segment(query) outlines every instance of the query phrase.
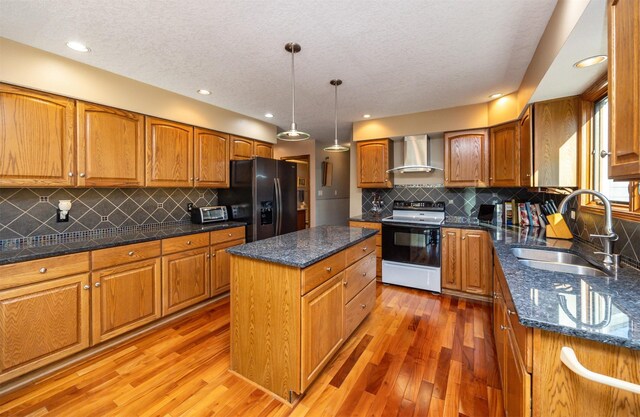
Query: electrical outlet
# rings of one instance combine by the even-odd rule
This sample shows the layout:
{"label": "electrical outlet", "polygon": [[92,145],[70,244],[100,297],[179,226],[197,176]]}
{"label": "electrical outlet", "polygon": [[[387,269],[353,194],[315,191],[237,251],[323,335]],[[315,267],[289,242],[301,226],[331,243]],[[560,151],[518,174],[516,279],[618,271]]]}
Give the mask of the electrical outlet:
{"label": "electrical outlet", "polygon": [[334,195],[337,196],[338,194],[338,190],[334,190]]}
{"label": "electrical outlet", "polygon": [[187,208],[186,208],[188,212],[191,212],[193,207],[193,203],[187,203]]}
{"label": "electrical outlet", "polygon": [[576,214],[575,210],[571,210],[570,213],[570,218],[573,220],[577,219],[576,218]]}
{"label": "electrical outlet", "polygon": [[318,196],[322,196],[323,195],[323,191],[322,190],[318,190]]}

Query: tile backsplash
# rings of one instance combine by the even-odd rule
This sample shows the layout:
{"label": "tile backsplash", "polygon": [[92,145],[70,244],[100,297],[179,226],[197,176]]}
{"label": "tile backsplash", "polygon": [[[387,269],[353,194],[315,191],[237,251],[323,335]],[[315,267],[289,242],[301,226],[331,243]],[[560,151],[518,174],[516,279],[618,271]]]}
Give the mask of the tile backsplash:
{"label": "tile backsplash", "polygon": [[[391,215],[393,200],[415,200],[444,201],[446,205],[446,216],[451,217],[463,217],[476,218],[480,204],[493,204],[514,199],[520,202],[527,201],[538,202],[553,199],[558,205],[564,196],[557,194],[531,192],[524,188],[452,188],[448,189],[441,186],[427,187],[426,186],[397,186],[391,189],[362,189],[362,211],[367,214],[372,208],[373,193],[378,193],[382,200],[382,216]],[[619,239],[614,244],[614,252],[622,255],[623,260],[636,267],[640,267],[640,223],[618,219],[614,219],[613,223],[614,231],[619,235]],[[604,226],[604,216],[584,212],[578,209],[575,221],[565,217],[572,232],[577,238],[592,244],[598,249],[602,250],[602,243],[600,239],[591,239],[589,234],[601,234]],[[573,199],[568,206],[577,210],[577,200]]]}
{"label": "tile backsplash", "polygon": [[[184,221],[191,218],[185,207],[190,202],[197,206],[217,204],[217,191],[213,189],[173,188],[139,188],[131,189],[109,188],[58,189],[2,188],[0,192],[0,240],[17,239],[55,234],[81,232]],[[72,200],[69,222],[56,223],[56,211],[59,200]]]}

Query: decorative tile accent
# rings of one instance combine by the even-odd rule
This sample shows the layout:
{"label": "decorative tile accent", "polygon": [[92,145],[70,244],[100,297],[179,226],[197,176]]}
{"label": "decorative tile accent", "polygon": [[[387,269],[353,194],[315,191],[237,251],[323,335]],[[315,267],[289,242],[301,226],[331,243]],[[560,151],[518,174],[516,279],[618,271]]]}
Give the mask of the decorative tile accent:
{"label": "decorative tile accent", "polygon": [[[161,223],[171,223],[189,220],[190,215],[186,210],[187,203],[191,202],[196,206],[217,205],[217,193],[216,189],[146,188],[128,189],[100,188],[76,189],[70,188],[48,189],[18,189],[2,188],[0,192],[0,245],[3,240],[9,240],[68,233],[78,233],[117,228],[122,228]],[[58,201],[67,199],[72,200],[72,208],[70,212],[70,221],[65,223],[56,223],[56,212]]]}

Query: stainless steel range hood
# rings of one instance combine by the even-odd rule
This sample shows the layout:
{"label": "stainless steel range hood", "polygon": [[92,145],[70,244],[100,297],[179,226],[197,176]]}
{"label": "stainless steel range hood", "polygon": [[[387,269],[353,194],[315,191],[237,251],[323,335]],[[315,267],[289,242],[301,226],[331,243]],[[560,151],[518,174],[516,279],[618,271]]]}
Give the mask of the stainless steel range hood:
{"label": "stainless steel range hood", "polygon": [[395,167],[386,171],[389,172],[409,173],[412,172],[431,172],[434,170],[443,170],[443,168],[432,166],[430,163],[430,142],[429,138],[426,134],[424,135],[405,136],[403,139],[404,143],[404,158],[402,166]]}

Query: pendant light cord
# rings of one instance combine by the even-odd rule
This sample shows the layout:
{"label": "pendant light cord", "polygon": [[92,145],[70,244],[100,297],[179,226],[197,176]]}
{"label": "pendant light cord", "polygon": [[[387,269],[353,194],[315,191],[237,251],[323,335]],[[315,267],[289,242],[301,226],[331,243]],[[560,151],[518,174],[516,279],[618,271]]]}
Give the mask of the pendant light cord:
{"label": "pendant light cord", "polygon": [[334,142],[337,147],[338,144],[338,129],[337,125],[338,113],[338,84],[336,79],[335,88],[335,119]]}
{"label": "pendant light cord", "polygon": [[294,43],[291,43],[291,53],[292,61],[291,59],[292,81],[292,126],[295,126],[295,69],[294,62],[295,52]]}

